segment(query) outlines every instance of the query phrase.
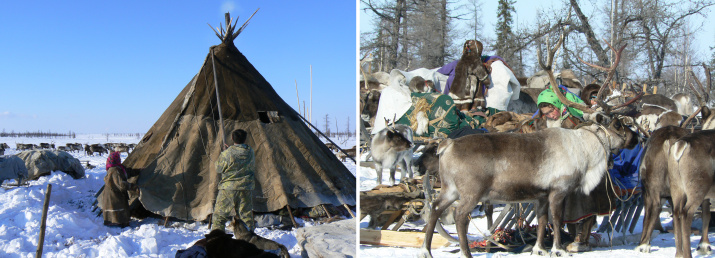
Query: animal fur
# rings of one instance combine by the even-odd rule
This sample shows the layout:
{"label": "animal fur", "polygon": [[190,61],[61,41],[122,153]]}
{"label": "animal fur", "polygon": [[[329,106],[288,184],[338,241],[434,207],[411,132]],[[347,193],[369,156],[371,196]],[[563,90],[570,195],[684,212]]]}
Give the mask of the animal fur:
{"label": "animal fur", "polygon": [[[483,47],[481,42],[476,40],[469,40],[464,43],[463,53],[455,68],[455,76],[450,89],[449,94],[457,105],[460,110],[464,109],[468,110],[471,109],[473,104],[479,105],[480,103],[473,103],[475,99],[484,99],[484,93],[479,83],[489,84],[488,72],[482,62],[481,55]],[[480,82],[479,80],[485,78],[485,80]],[[481,103],[481,105],[485,107],[485,103]]]}
{"label": "animal fur", "polygon": [[439,158],[436,152],[439,142],[429,142],[422,150],[422,155],[416,160],[415,164],[417,168],[417,175],[427,175],[434,176],[439,178]]}
{"label": "animal fur", "polygon": [[265,252],[254,245],[244,240],[233,239],[231,234],[227,234],[223,230],[215,229],[205,236],[205,248],[209,258],[238,258],[242,257],[261,258],[270,258],[275,257],[280,257],[274,254]]}
{"label": "animal fur", "polygon": [[591,95],[596,94],[597,94],[601,87],[601,85],[593,84],[589,84],[581,90],[580,97],[580,98],[590,106]]}
{"label": "animal fur", "polygon": [[[639,168],[640,176],[643,186],[643,195],[645,206],[645,210],[643,231],[637,251],[648,253],[651,248],[652,231],[659,227],[659,216],[661,208],[660,202],[661,198],[671,198],[674,206],[674,213],[678,212],[681,216],[674,216],[674,221],[679,221],[686,218],[687,213],[683,205],[695,205],[696,209],[699,201],[702,205],[704,210],[709,212],[709,202],[706,197],[701,198],[696,195],[698,187],[704,188],[701,183],[713,182],[706,178],[708,164],[702,164],[711,162],[707,156],[708,151],[704,151],[710,143],[702,136],[715,129],[715,117],[707,107],[703,107],[701,114],[703,121],[702,131],[693,135],[688,135],[688,130],[679,127],[669,126],[656,130],[651,136],[647,145],[642,162]],[[674,223],[676,236],[676,253],[690,255],[689,238],[687,247],[679,244],[679,234],[684,234],[678,223]],[[701,254],[710,252],[711,248],[707,236],[707,227],[704,227],[698,250]],[[684,156],[698,158],[691,164],[679,162]],[[702,216],[704,225],[708,224],[710,213],[705,211]],[[688,197],[687,204],[681,199],[684,195]],[[690,180],[695,186],[683,185]],[[700,173],[694,173],[691,169],[700,169]],[[676,197],[680,200],[678,205],[674,204]],[[696,145],[695,148],[685,148],[691,145]],[[684,189],[691,190],[689,196]],[[670,178],[676,179],[670,182]]]}
{"label": "animal fur", "polygon": [[642,183],[644,207],[644,212],[643,229],[638,247],[635,249],[641,252],[649,253],[651,249],[652,232],[658,227],[663,230],[659,222],[659,215],[661,211],[661,198],[671,198],[668,176],[668,154],[671,143],[688,134],[687,130],[674,126],[667,126],[654,131],[647,143],[641,163],[639,167],[639,176]]}
{"label": "animal fur", "polygon": [[672,98],[677,108],[676,110],[680,115],[684,116],[688,116],[693,113],[693,104],[691,96],[687,94],[683,93],[677,93],[679,94],[675,94]]}
{"label": "animal fur", "polygon": [[[432,205],[429,221],[425,230],[426,234],[423,246],[423,256],[431,257],[429,249],[437,219],[447,207],[456,200],[460,199],[455,215],[460,244],[463,257],[471,257],[467,241],[467,216],[479,202],[488,201],[515,202],[537,201],[536,209],[539,223],[537,242],[532,253],[545,254],[543,242],[548,209],[555,229],[562,227],[562,217],[563,201],[566,196],[577,191],[587,194],[597,186],[606,173],[608,162],[607,155],[620,148],[633,148],[637,142],[637,137],[631,130],[621,124],[620,120],[616,120],[607,128],[594,124],[581,127],[575,130],[552,128],[529,134],[496,133],[464,136],[455,140],[449,139],[442,141],[437,150],[440,160],[439,171],[442,183],[442,190],[438,198]],[[555,233],[552,255],[565,255],[565,251],[561,245],[561,233]]]}
{"label": "animal fur", "polygon": [[417,120],[417,128],[414,132],[418,135],[423,135],[428,133],[429,120],[427,116],[424,111],[419,111],[416,116]]}
{"label": "animal fur", "polygon": [[408,86],[411,92],[423,93],[424,92],[429,92],[429,90],[426,86],[425,79],[420,76],[414,76],[410,81]]}
{"label": "animal fur", "polygon": [[370,126],[374,125],[375,116],[376,116],[379,104],[379,100],[381,95],[381,90],[372,89],[363,96],[361,93],[361,118],[366,121],[370,124]]}
{"label": "animal fur", "polygon": [[[673,202],[673,211],[676,245],[676,257],[691,257],[690,246],[691,225],[694,214],[698,207],[703,204],[703,209],[709,210],[709,199],[715,198],[715,192],[713,188],[715,181],[715,140],[715,130],[704,130],[681,137],[669,148],[668,159],[668,176],[670,180],[670,189]],[[708,231],[707,222],[710,218],[710,212],[703,212],[703,220],[702,237],[697,249],[701,255],[712,253],[712,248],[707,237]],[[666,141],[662,146],[667,147],[670,141]]]}
{"label": "animal fur", "polygon": [[640,98],[638,102],[641,107],[645,104],[657,105],[669,110],[677,111],[677,107],[674,101],[671,99],[661,94],[651,94],[649,95],[645,95]]}
{"label": "animal fur", "polygon": [[636,122],[646,131],[654,131],[660,128],[671,125],[674,126],[678,126],[683,120],[682,116],[676,112],[660,106],[648,104],[643,104],[641,115],[636,118]]}
{"label": "animal fur", "polygon": [[262,237],[258,235],[253,232],[248,230],[244,222],[238,217],[234,217],[232,223],[233,228],[235,236],[237,240],[245,241],[255,246],[259,249],[266,250],[280,250],[281,255],[279,256],[282,258],[289,258],[290,256],[286,247],[283,245],[271,240]]}
{"label": "animal fur", "polygon": [[385,222],[380,215],[387,210],[396,210],[401,209],[404,204],[419,197],[421,191],[415,191],[409,192],[405,191],[395,192],[381,192],[376,189],[372,191],[360,192],[360,214],[364,216],[369,214],[370,218],[368,226],[370,228],[377,228],[382,227]]}
{"label": "animal fur", "polygon": [[405,179],[406,173],[409,172],[409,178],[413,178],[412,163],[412,156],[413,152],[412,148],[413,136],[412,130],[409,126],[398,124],[391,128],[386,128],[374,135],[371,144],[371,153],[375,162],[375,166],[378,178],[377,177],[378,184],[382,184],[382,172],[384,167],[390,169],[390,185],[394,185],[395,181],[394,176],[398,164],[402,165],[401,182]]}

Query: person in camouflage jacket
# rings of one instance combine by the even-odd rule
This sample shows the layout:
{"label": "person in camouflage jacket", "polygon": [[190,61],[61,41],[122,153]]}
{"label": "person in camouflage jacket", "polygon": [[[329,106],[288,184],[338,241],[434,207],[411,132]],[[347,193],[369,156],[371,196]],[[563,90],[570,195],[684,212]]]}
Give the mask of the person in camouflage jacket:
{"label": "person in camouflage jacket", "polygon": [[219,174],[221,178],[218,187],[218,192],[212,218],[212,230],[217,229],[224,230],[226,221],[228,221],[231,211],[235,209],[237,216],[246,223],[247,228],[252,232],[255,228],[255,222],[253,216],[253,199],[252,192],[255,186],[255,175],[254,152],[252,148],[245,143],[247,132],[240,129],[232,131],[232,137],[234,144],[221,153],[216,163],[216,170]]}

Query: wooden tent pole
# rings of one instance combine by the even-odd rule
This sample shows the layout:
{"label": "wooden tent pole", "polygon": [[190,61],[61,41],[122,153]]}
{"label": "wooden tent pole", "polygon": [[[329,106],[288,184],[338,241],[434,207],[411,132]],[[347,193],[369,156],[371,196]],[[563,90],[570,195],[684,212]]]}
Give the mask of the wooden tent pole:
{"label": "wooden tent pole", "polygon": [[355,219],[355,216],[353,212],[351,210],[347,204],[343,204],[343,205],[349,213],[353,219],[354,217]]}
{"label": "wooden tent pole", "polygon": [[[211,48],[212,65],[215,88],[217,101],[218,113],[219,113],[220,125],[219,132],[221,136],[220,139],[221,137],[222,144],[220,149],[223,150],[224,146],[226,146],[225,136],[223,128],[223,118],[221,108],[218,88],[217,79],[217,73],[216,75],[214,56],[213,48]],[[209,230],[212,226],[212,217],[213,213],[209,217]],[[214,208],[212,204],[212,209]]]}
{"label": "wooden tent pole", "polygon": [[291,208],[288,206],[290,205],[286,205],[286,208],[288,212],[292,223],[294,227],[295,228],[299,228],[299,226],[296,222],[293,215]]}
{"label": "wooden tent pole", "polygon": [[356,163],[356,160],[346,153],[343,149],[339,147],[339,145],[334,142],[329,138],[326,136],[318,129],[314,126],[307,120],[302,116],[299,113],[299,117],[303,119],[304,123],[305,122],[315,130],[321,135],[329,141],[335,146],[344,154],[354,162]]}
{"label": "wooden tent pole", "polygon": [[218,87],[217,81],[217,77],[215,67],[213,48],[211,48],[212,65],[213,69],[213,74],[215,87],[217,102],[219,116],[220,122],[220,127],[219,129],[221,137],[222,143],[223,145],[220,147],[226,146],[225,135],[223,128],[223,120],[220,102]]}
{"label": "wooden tent pole", "polygon": [[51,184],[48,184],[46,193],[44,201],[43,210],[40,228],[40,232],[38,241],[38,245],[36,253],[36,257],[42,257],[44,240],[46,224],[46,220],[47,216],[50,197],[52,186]]}
{"label": "wooden tent pole", "polygon": [[297,109],[300,113],[300,101],[298,91],[297,80],[295,80],[296,90],[297,97],[298,103],[298,109]]}

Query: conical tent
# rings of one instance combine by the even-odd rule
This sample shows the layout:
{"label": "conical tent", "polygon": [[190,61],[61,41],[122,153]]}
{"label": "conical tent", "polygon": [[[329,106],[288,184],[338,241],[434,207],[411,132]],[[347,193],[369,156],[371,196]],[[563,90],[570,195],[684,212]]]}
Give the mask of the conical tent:
{"label": "conical tent", "polygon": [[[204,220],[212,213],[219,176],[216,172],[215,163],[221,151],[222,142],[219,109],[223,120],[223,131],[230,146],[230,132],[236,129],[244,129],[250,134],[246,142],[255,149],[256,187],[254,191],[254,212],[267,212],[279,210],[288,205],[292,208],[306,208],[323,204],[355,206],[356,179],[350,172],[304,123],[296,112],[282,100],[272,87],[235,46],[233,40],[245,26],[234,32],[227,14],[227,30],[215,33],[223,40],[220,45],[212,46],[200,70],[165,111],[122,164],[130,170],[139,171],[138,183],[141,191],[138,199],[146,209],[158,215],[188,220]],[[215,84],[218,88],[218,104]]]}

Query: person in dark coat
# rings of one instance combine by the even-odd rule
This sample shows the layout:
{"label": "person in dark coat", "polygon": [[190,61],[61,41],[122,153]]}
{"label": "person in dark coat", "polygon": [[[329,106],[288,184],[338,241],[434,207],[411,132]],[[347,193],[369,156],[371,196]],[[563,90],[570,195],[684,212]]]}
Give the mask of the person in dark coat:
{"label": "person in dark coat", "polygon": [[128,190],[132,190],[136,189],[136,185],[132,184],[127,181],[128,176],[125,168],[121,163],[120,152],[111,152],[107,160],[106,167],[107,173],[104,179],[105,185],[103,192],[102,205],[103,211],[104,225],[111,226],[117,226],[124,227],[128,226],[131,219],[128,202],[129,199]]}

